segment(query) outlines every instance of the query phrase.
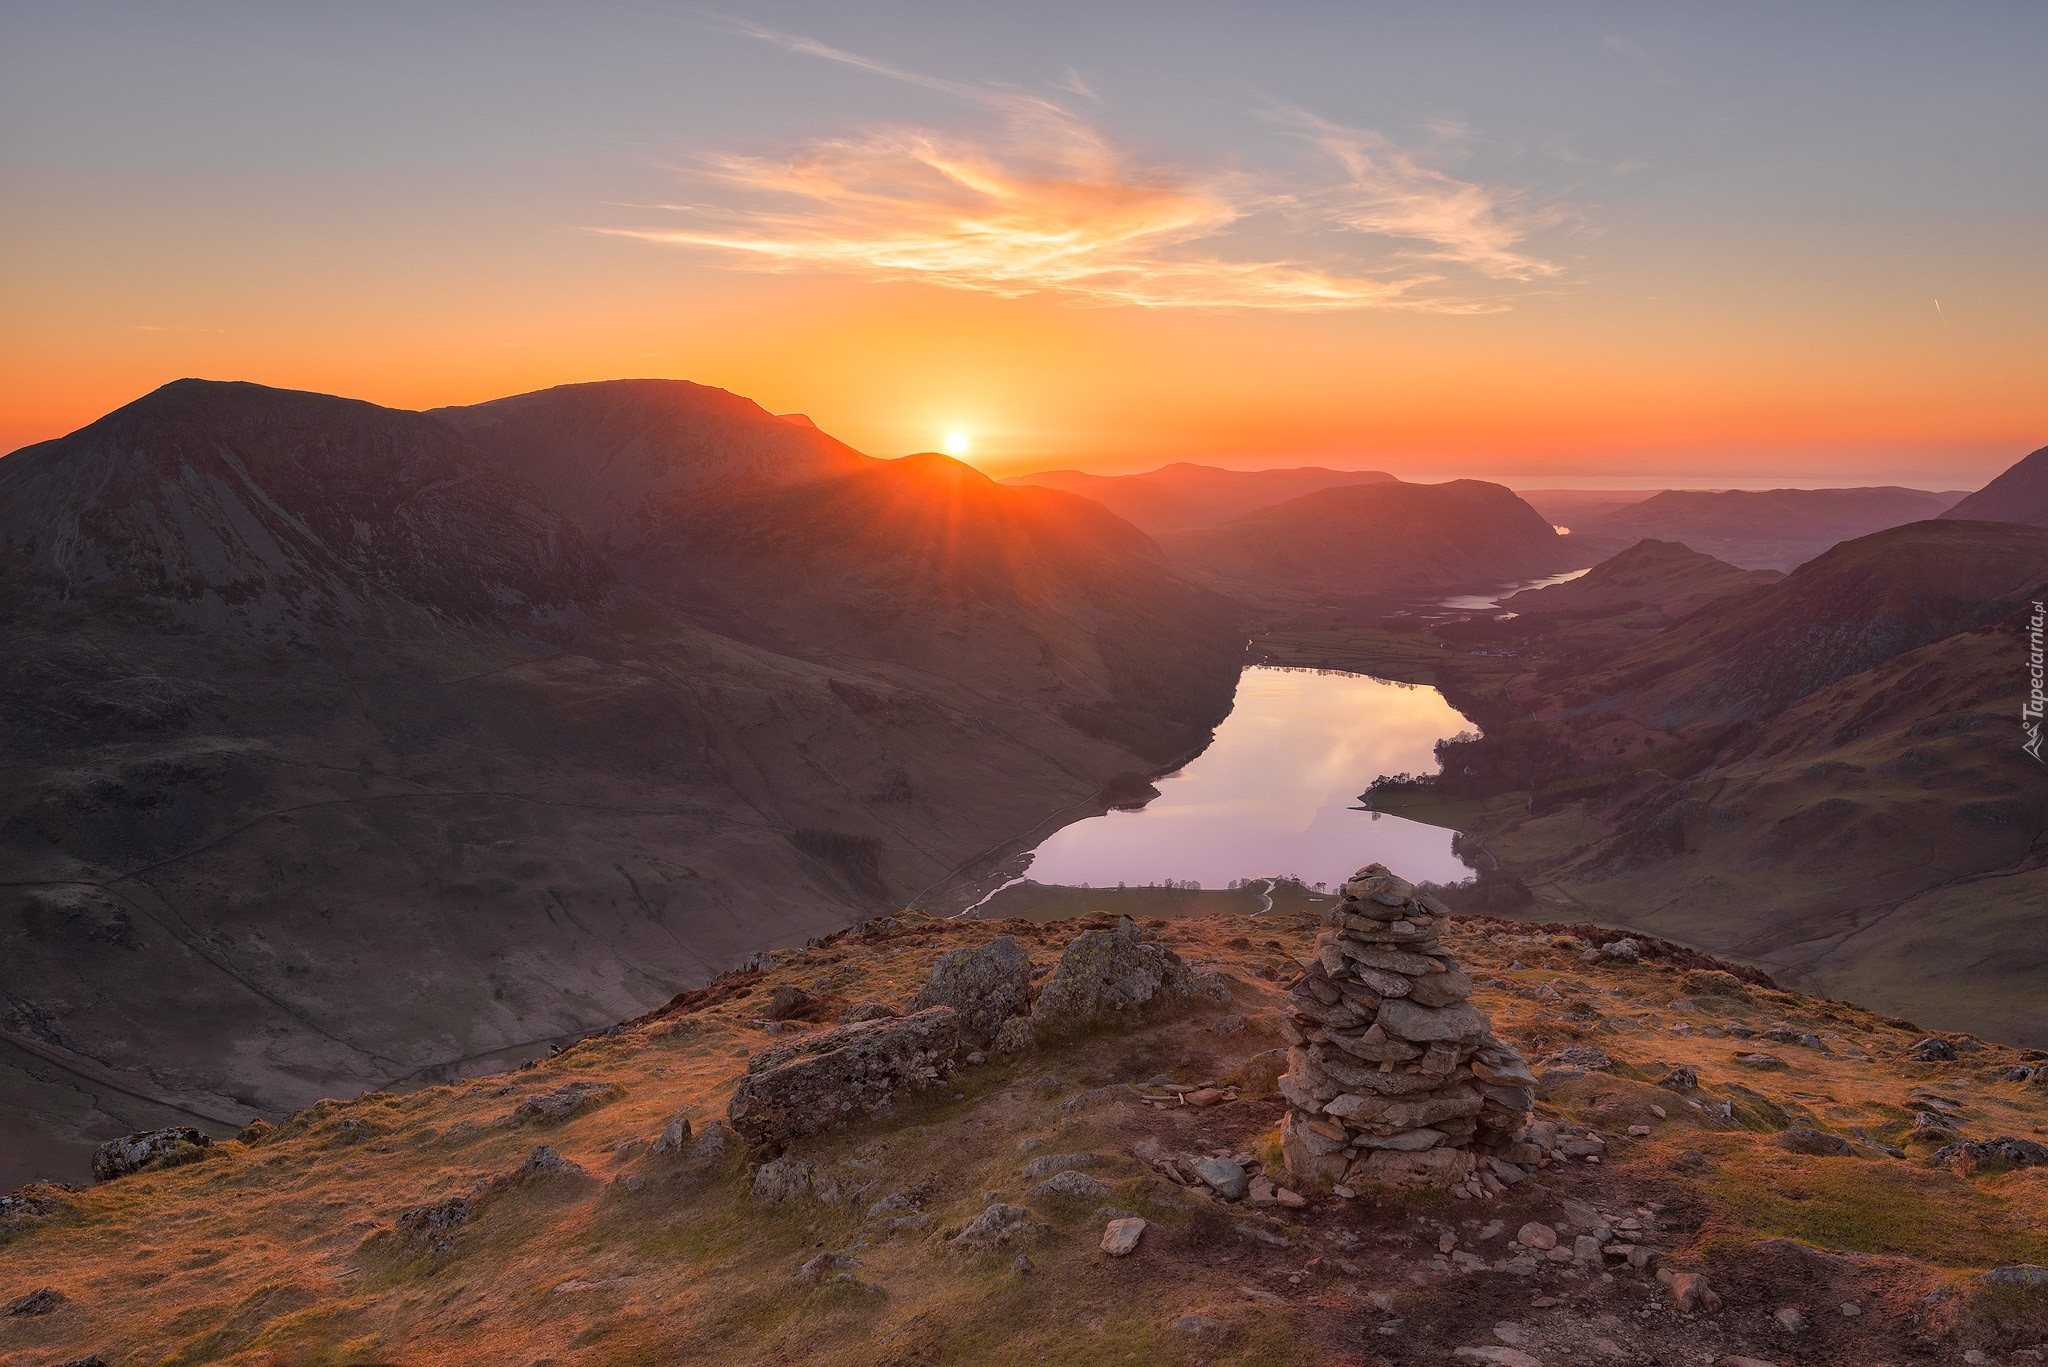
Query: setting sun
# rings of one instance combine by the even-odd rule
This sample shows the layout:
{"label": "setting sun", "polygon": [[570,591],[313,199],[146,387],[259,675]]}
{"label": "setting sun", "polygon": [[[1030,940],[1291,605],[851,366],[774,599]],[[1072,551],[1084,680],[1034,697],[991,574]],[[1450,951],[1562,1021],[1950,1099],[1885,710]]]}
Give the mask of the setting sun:
{"label": "setting sun", "polygon": [[955,457],[964,456],[970,448],[971,443],[968,435],[962,432],[954,431],[947,434],[944,439],[944,446],[947,453]]}

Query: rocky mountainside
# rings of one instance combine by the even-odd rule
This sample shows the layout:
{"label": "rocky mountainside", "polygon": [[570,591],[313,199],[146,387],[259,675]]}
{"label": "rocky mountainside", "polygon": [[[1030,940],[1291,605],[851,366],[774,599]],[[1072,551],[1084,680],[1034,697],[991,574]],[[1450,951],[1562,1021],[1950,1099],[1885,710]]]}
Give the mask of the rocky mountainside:
{"label": "rocky mountainside", "polygon": [[2028,910],[2048,899],[2048,771],[2021,747],[2030,604],[2048,593],[2048,532],[2007,524],[1928,521],[1841,545],[1777,582],[1715,603],[1647,638],[1599,634],[1600,624],[1515,619],[1498,627],[1525,633],[1501,671],[1486,737],[1440,746],[1446,775],[1378,805],[1430,820],[1429,793],[1448,799],[1468,857],[1493,877],[1518,879],[1536,914],[1588,917],[1666,935],[1766,966],[1790,980],[1936,1023],[2048,1046],[2041,990],[2048,952]]}
{"label": "rocky mountainside", "polygon": [[1252,511],[1330,487],[1394,481],[1395,476],[1379,471],[1340,471],[1311,467],[1249,471],[1234,471],[1179,461],[1143,475],[1109,476],[1062,469],[1006,478],[1004,484],[1051,488],[1094,500],[1142,530],[1153,534],[1218,526]]}
{"label": "rocky mountainside", "polygon": [[910,913],[881,918],[715,983],[522,1069],[461,1084],[326,1102],[211,1145],[174,1132],[110,1144],[93,1188],[32,1187],[0,1199],[0,1363],[552,1362],[576,1367],[669,1361],[852,1364],[1222,1362],[1393,1367],[1440,1363],[1830,1364],[2031,1362],[2048,1336],[2048,1057],[1781,990],[1763,976],[1663,942],[1585,927],[1452,918],[1442,933],[1498,1037],[1529,1059],[1535,1113],[1472,1195],[1371,1186],[1346,1194],[1283,1169],[1283,1041],[1323,916],[1160,922],[940,922]]}
{"label": "rocky mountainside", "polygon": [[997,486],[922,462],[877,462],[720,392],[662,382],[575,387],[507,403],[535,427],[521,443],[492,425],[251,386],[186,381],[83,429],[0,460],[0,685],[13,723],[0,747],[0,844],[8,874],[0,893],[0,1108],[9,1118],[0,1177],[79,1170],[92,1141],[151,1122],[229,1127],[324,1096],[470,1066],[640,1010],[772,943],[794,942],[905,899],[1058,812],[1091,813],[1109,781],[1196,747],[1228,705],[1243,637],[1227,606],[1174,576],[1146,537],[1079,499]]}
{"label": "rocky mountainside", "polygon": [[2048,526],[2048,446],[2029,454],[1977,492],[1970,494],[1941,515],[1946,518],[1969,520],[2023,523],[2036,526]]}
{"label": "rocky mountainside", "polygon": [[1673,542],[1646,539],[1568,582],[1523,591],[1502,600],[1501,607],[1522,614],[1557,617],[1605,617],[1637,612],[1664,625],[1689,615],[1713,601],[1778,581],[1784,575],[1770,570],[1745,571]]}
{"label": "rocky mountainside", "polygon": [[1885,529],[1943,515],[1962,495],[1896,487],[1701,491],[1669,490],[1574,526],[1574,534],[1631,544],[1645,538],[1672,541],[1747,569],[1789,570],[1840,543]]}
{"label": "rocky mountainside", "polygon": [[1580,565],[1572,538],[1559,536],[1548,521],[1503,486],[1472,479],[1430,485],[1393,482],[1329,488],[1262,509],[1211,529],[1162,535],[1159,539],[1170,559],[1247,600],[1280,602],[1356,598],[1544,575]]}

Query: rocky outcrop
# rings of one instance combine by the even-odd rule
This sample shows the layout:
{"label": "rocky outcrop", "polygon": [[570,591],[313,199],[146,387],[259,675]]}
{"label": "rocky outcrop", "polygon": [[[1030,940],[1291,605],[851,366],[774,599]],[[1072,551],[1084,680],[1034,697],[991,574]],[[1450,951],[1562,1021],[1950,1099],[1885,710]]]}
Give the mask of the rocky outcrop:
{"label": "rocky outcrop", "polygon": [[896,1093],[935,1085],[950,1072],[962,1040],[958,1014],[951,1007],[937,1006],[907,1016],[838,1027],[755,1055],[728,1105],[727,1117],[735,1131],[755,1145],[775,1146],[855,1120],[889,1114]]}
{"label": "rocky outcrop", "polygon": [[1283,1122],[1283,1150],[1290,1173],[1336,1185],[1425,1186],[1471,1193],[1502,1190],[1501,1176],[1479,1165],[1485,1160],[1503,1161],[1533,1106],[1535,1078],[1517,1050],[1492,1035],[1486,1016],[1468,1002],[1473,983],[1437,941],[1446,908],[1375,863],[1346,881],[1342,902],[1327,914],[1314,959],[1288,994],[1294,1011],[1282,1025],[1290,1043],[1288,1070],[1278,1082],[1290,1108]]}
{"label": "rocky outcrop", "polygon": [[993,1040],[1006,1021],[1029,1011],[1031,1004],[1031,965],[1027,952],[1013,937],[1003,936],[984,945],[963,947],[945,953],[934,967],[930,979],[908,1004],[912,1013],[943,1005],[955,1011],[963,1037],[982,1045]]}
{"label": "rocky outcrop", "polygon": [[212,1139],[195,1127],[171,1127],[154,1131],[133,1133],[100,1145],[93,1158],[93,1178],[99,1182],[110,1181],[145,1169],[169,1167],[206,1157]]}
{"label": "rocky outcrop", "polygon": [[1200,994],[1222,987],[1221,1000],[1228,1001],[1228,987],[1198,977],[1178,955],[1163,946],[1145,941],[1137,924],[1128,916],[1120,918],[1114,929],[1081,933],[1068,944],[1056,969],[1040,993],[1030,1018],[1034,1035],[1051,1037],[1079,1030],[1108,1017],[1190,1003]]}

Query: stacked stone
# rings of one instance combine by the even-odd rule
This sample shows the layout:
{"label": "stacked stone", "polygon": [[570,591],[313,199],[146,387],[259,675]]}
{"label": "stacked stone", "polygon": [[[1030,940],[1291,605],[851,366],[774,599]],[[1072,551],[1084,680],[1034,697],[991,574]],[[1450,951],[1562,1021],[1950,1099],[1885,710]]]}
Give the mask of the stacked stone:
{"label": "stacked stone", "polygon": [[1492,1034],[1486,1016],[1469,1003],[1473,983],[1438,941],[1448,909],[1378,864],[1371,864],[1345,882],[1341,904],[1326,914],[1314,957],[1289,993],[1292,1015],[1282,1023],[1290,1043],[1288,1070],[1278,1084],[1290,1107],[1283,1124],[1283,1148],[1290,1173],[1339,1186],[1428,1186],[1469,1195],[1498,1190],[1520,1174],[1505,1162],[1533,1107],[1535,1079],[1518,1051]]}

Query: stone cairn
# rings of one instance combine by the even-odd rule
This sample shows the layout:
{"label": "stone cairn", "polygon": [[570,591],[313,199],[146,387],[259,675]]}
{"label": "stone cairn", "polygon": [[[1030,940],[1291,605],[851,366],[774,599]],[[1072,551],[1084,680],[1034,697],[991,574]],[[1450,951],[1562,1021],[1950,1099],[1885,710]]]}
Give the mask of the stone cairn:
{"label": "stone cairn", "polygon": [[1485,1015],[1469,1003],[1472,982],[1437,940],[1448,909],[1375,862],[1345,882],[1341,904],[1326,914],[1313,961],[1289,992],[1292,1014],[1282,1022],[1289,1041],[1289,1068],[1278,1084],[1289,1105],[1282,1132],[1285,1163],[1293,1175],[1352,1192],[1367,1186],[1432,1187],[1464,1196],[1497,1194],[1523,1174],[1508,1160],[1533,1106],[1535,1078],[1519,1052],[1493,1035]]}

